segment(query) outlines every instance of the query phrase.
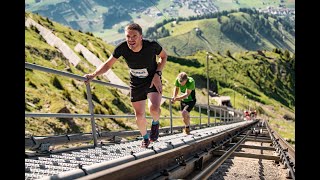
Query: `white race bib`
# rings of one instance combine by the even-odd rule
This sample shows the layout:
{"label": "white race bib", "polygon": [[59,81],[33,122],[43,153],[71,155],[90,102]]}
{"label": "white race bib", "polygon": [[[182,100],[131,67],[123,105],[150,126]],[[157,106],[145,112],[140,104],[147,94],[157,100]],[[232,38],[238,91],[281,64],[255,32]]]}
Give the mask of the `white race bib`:
{"label": "white race bib", "polygon": [[146,78],[148,76],[148,72],[146,68],[142,69],[130,69],[130,73],[134,76],[140,78]]}

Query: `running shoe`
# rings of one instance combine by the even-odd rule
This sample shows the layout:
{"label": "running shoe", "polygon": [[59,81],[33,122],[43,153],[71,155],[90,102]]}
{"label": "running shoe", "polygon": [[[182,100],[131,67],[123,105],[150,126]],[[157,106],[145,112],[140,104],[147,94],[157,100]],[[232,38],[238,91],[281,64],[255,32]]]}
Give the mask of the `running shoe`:
{"label": "running shoe", "polygon": [[190,127],[187,128],[186,126],[183,130],[183,133],[189,135],[190,135]]}
{"label": "running shoe", "polygon": [[153,125],[151,126],[150,139],[151,142],[153,142],[157,140],[159,135],[159,123],[155,125]]}
{"label": "running shoe", "polygon": [[148,147],[150,143],[149,139],[143,139],[142,142],[141,147],[144,148],[148,148]]}

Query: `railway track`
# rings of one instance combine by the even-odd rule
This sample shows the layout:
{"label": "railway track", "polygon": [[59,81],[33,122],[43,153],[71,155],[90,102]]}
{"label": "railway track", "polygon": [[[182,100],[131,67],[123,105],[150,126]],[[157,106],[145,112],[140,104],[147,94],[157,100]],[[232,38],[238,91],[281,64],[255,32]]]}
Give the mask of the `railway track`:
{"label": "railway track", "polygon": [[[140,148],[140,140],[117,144],[101,145],[94,148],[82,148],[63,151],[40,156],[30,156],[25,159],[25,179],[78,179],[82,180],[89,179],[194,179],[206,179],[212,177],[217,170],[222,167],[224,162],[228,162],[231,158],[237,156],[271,160],[279,163],[283,163],[285,168],[288,169],[288,178],[294,178],[294,149],[290,150],[283,146],[279,137],[268,127],[266,123],[257,120],[255,121],[245,121],[224,125],[204,128],[191,131],[191,135],[185,135],[181,133],[159,137],[158,141],[150,145],[149,149]],[[249,154],[237,152],[240,148],[257,148],[274,151],[276,155],[265,155]],[[260,141],[273,145],[268,147],[259,147],[246,145],[243,143],[250,140]],[[292,151],[293,155],[287,155]]]}
{"label": "railway track", "polygon": [[[232,139],[233,142],[225,144],[221,149],[212,151],[215,157],[207,163],[205,170],[198,171],[194,171],[195,177],[189,177],[186,179],[198,179],[221,180],[231,180],[238,179],[236,180],[259,179],[276,179],[278,180],[295,179],[294,149],[275,132],[271,130],[265,122],[260,121],[248,135],[243,133],[237,137]],[[223,158],[223,156],[227,156],[228,151],[231,155],[227,158]]]}

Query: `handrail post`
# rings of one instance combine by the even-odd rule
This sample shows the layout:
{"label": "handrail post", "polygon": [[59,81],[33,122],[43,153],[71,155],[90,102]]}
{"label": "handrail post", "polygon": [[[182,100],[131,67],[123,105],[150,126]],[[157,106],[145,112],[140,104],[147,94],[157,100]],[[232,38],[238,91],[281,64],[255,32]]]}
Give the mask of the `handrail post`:
{"label": "handrail post", "polygon": [[224,124],[228,124],[227,123],[226,110],[222,110],[224,111]]}
{"label": "handrail post", "polygon": [[173,134],[173,126],[172,123],[173,125],[172,116],[172,103],[170,99],[169,100],[169,104],[170,118],[170,133]]}
{"label": "handrail post", "polygon": [[222,109],[220,107],[219,111],[220,109],[220,124],[222,124]]}
{"label": "handrail post", "polygon": [[228,108],[226,111],[227,120],[227,124],[229,124],[230,120],[230,116]]}
{"label": "handrail post", "polygon": [[210,107],[209,92],[209,62],[208,64],[209,60],[209,54],[207,51],[206,56],[207,72],[207,109],[208,121],[207,125],[209,128],[210,124]]}
{"label": "handrail post", "polygon": [[91,91],[90,84],[88,84],[90,83],[86,84],[87,95],[87,99],[89,104],[89,111],[91,115],[91,122],[92,132],[94,143],[95,148],[97,145],[97,136],[95,122],[94,116],[93,105]]}
{"label": "handrail post", "polygon": [[207,109],[208,122],[207,125],[209,128],[210,124],[210,104],[209,106],[208,104]]}
{"label": "handrail post", "polygon": [[201,130],[201,106],[199,104],[199,117],[200,123],[199,121],[200,128]]}
{"label": "handrail post", "polygon": [[217,120],[216,112],[216,108],[214,108],[214,117],[215,119],[214,126],[216,126],[216,118]]}

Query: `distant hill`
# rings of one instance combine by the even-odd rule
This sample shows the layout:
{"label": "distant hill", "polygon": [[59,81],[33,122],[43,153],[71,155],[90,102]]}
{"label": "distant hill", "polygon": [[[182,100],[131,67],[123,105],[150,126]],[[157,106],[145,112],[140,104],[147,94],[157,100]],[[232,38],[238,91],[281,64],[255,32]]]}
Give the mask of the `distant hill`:
{"label": "distant hill", "polygon": [[[280,49],[274,49],[270,51],[246,51],[233,53],[229,51],[218,53],[213,52],[209,54],[212,58],[209,62],[209,74],[210,90],[222,95],[230,96],[233,106],[239,109],[255,108],[259,114],[278,120],[287,117],[294,117],[295,107],[295,55],[286,50]],[[88,113],[88,105],[85,94],[85,87],[84,83],[57,75],[26,69],[25,76],[25,112],[68,112],[80,114]],[[88,62],[80,53],[75,52],[82,60],[75,66],[71,65],[60,51],[46,43],[35,27],[25,27],[25,61],[31,63],[80,75],[94,71],[95,67]],[[207,100],[206,75],[206,51],[201,50],[190,56],[183,57],[170,56],[163,72],[163,95],[170,97],[174,86],[173,83],[178,73],[182,71],[186,72],[196,80],[196,88],[197,102],[205,104]],[[52,30],[54,34],[60,38],[72,49],[79,43],[87,48],[103,61],[107,59],[115,46],[106,43],[100,38],[96,37],[90,33],[85,33],[68,27],[35,14],[26,12],[25,16],[32,19],[43,26]],[[83,132],[90,132],[90,123],[89,119],[75,118],[71,121],[66,121],[62,118],[58,119],[50,118],[25,118],[27,134],[42,135]],[[105,87],[98,84],[92,84],[92,92],[95,106],[94,113],[99,114],[134,114],[129,97],[122,94],[112,87]],[[134,120],[123,118],[97,118],[96,122],[101,130],[128,130],[137,128]],[[124,60],[120,58],[114,65],[112,69],[124,82],[128,83],[129,79],[128,68]],[[168,101],[161,106],[163,116],[170,116]],[[173,116],[179,116],[179,103],[174,103],[173,108]],[[169,120],[162,120],[160,126],[168,126]],[[100,75],[97,80],[108,81]],[[196,110],[191,112],[192,116],[200,113]],[[193,119],[191,123],[199,123],[199,119]],[[183,125],[180,120],[173,125]],[[217,103],[210,99],[212,104]],[[290,131],[290,137],[294,136]]]}
{"label": "distant hill", "polygon": [[182,19],[179,21],[174,20],[167,22],[158,24],[157,29],[148,29],[146,36],[150,38],[157,39],[167,50],[171,55],[178,56],[184,56],[191,55],[200,50],[205,50],[209,52],[224,52],[228,50],[232,52],[237,52],[249,50],[253,51],[260,50],[266,50],[270,51],[275,48],[286,49],[292,53],[295,53],[295,27],[293,23],[286,19],[247,9],[239,11],[232,10],[234,11],[213,14],[210,18],[191,20],[186,20]]}

